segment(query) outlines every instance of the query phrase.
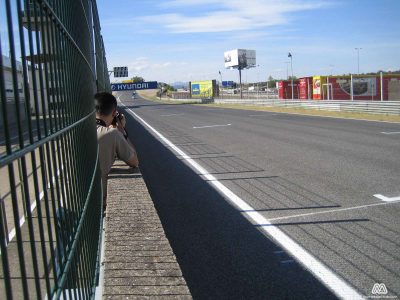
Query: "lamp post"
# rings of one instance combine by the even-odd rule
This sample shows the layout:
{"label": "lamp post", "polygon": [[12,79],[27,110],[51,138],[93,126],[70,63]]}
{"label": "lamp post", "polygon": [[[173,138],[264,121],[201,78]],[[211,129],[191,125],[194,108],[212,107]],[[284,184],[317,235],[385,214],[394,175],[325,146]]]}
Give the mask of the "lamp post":
{"label": "lamp post", "polygon": [[292,100],[294,100],[294,93],[293,78],[293,72],[292,59],[292,55],[289,51],[288,56],[290,58],[291,68],[291,86],[292,96]]}
{"label": "lamp post", "polygon": [[355,49],[357,52],[357,58],[358,72],[358,76],[360,74],[359,59],[359,51],[363,49],[364,48],[355,48]]}
{"label": "lamp post", "polygon": [[289,66],[290,62],[288,61],[283,62],[286,64],[286,74],[287,76],[286,77],[288,81],[289,78]]}
{"label": "lamp post", "polygon": [[222,74],[220,70],[219,73],[221,81],[221,87],[220,89],[221,95],[220,94],[222,100],[223,96],[223,89]]}

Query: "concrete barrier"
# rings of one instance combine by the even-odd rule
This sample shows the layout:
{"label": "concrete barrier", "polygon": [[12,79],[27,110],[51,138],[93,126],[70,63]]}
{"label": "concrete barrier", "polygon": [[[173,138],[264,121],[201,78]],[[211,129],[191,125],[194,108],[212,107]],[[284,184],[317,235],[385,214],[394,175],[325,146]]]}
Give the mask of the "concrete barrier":
{"label": "concrete barrier", "polygon": [[121,162],[116,162],[109,175],[107,209],[104,224],[105,235],[104,248],[104,255],[102,263],[104,269],[103,292],[103,299],[151,299],[155,298],[182,299],[192,299],[178,263],[163,229],[162,225],[140,172],[132,169]]}

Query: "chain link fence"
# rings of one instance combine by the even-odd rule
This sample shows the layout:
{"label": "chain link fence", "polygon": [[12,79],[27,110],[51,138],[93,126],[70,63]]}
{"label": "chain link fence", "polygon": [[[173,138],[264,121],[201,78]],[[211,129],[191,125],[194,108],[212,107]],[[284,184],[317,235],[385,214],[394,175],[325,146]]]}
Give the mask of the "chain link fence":
{"label": "chain link fence", "polygon": [[93,298],[98,278],[100,239],[102,219],[102,194],[98,164],[98,153],[93,96],[96,91],[110,91],[110,84],[96,4],[96,0],[0,0],[0,209],[0,299],[70,299]]}

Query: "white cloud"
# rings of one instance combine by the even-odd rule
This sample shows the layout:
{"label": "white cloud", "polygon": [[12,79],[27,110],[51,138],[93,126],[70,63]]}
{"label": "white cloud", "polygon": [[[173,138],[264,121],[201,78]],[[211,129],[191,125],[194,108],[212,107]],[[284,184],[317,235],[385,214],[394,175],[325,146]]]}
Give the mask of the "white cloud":
{"label": "white cloud", "polygon": [[[147,70],[151,70],[162,69],[170,67],[173,64],[169,61],[165,62],[154,62],[150,61],[150,59],[146,57],[140,57],[136,58],[127,64],[125,63],[128,67],[128,70],[131,72],[136,73]],[[124,64],[120,64],[123,65],[125,65]]]}
{"label": "white cloud", "polygon": [[[248,30],[263,28],[275,25],[282,25],[290,22],[290,13],[298,11],[316,9],[330,5],[332,3],[322,0],[245,0],[171,0],[162,4],[162,7],[172,7],[177,10],[182,9],[188,6],[193,6],[197,5],[201,6],[200,13],[203,8],[203,14],[197,15],[188,15],[183,13],[163,14],[144,17],[141,19],[146,22],[160,24],[173,33],[217,32]],[[204,11],[204,7],[208,7],[207,11]]]}

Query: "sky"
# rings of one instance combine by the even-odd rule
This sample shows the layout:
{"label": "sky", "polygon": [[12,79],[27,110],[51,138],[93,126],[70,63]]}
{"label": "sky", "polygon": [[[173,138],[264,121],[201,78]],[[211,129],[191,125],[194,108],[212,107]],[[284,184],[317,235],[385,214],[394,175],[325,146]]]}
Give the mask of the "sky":
{"label": "sky", "polygon": [[[238,70],[224,69],[224,52],[234,49],[247,49],[256,50],[257,67],[242,71],[242,82],[266,81],[269,76],[278,79],[284,79],[293,72],[293,76],[300,77],[318,75],[338,75],[361,72],[368,72],[400,70],[400,0],[201,0],[121,0],[117,1],[105,0],[97,0],[102,32],[105,45],[109,70],[117,66],[128,66],[129,77],[138,76],[142,77],[147,81],[159,81],[168,83],[215,79],[238,81]],[[289,51],[292,55],[292,68],[288,55]],[[122,79],[111,77],[113,83]]]}

